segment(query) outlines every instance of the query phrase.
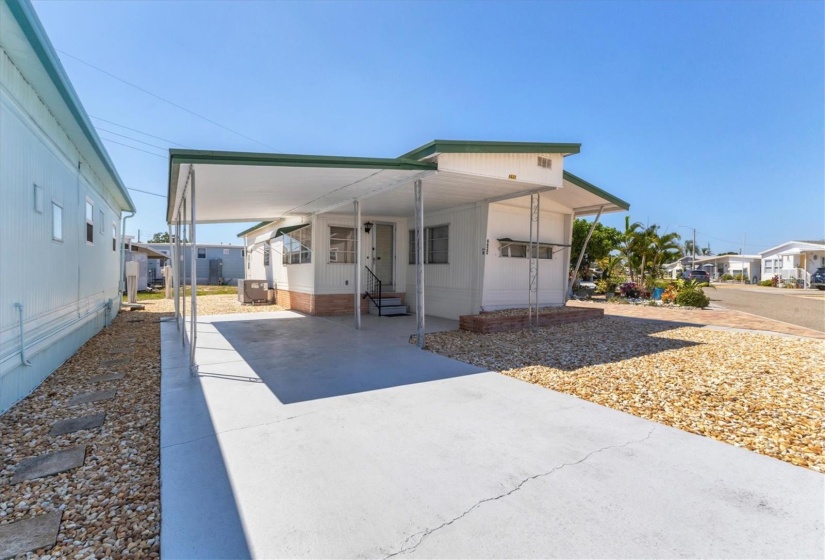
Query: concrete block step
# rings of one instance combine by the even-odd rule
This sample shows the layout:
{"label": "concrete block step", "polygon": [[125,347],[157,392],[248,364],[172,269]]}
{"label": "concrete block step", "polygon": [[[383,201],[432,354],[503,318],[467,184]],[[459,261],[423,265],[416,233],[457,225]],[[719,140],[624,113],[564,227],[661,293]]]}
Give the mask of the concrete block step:
{"label": "concrete block step", "polygon": [[[408,314],[408,307],[405,305],[396,305],[392,306],[382,306],[381,311],[381,316],[404,315]],[[372,306],[371,304],[370,308],[369,313],[375,315],[379,315],[379,310],[377,306]]]}
{"label": "concrete block step", "polygon": [[[381,303],[382,307],[391,306],[395,306],[402,305],[402,301],[400,297],[384,297],[379,300]],[[370,305],[375,305],[375,303],[370,299]]]}

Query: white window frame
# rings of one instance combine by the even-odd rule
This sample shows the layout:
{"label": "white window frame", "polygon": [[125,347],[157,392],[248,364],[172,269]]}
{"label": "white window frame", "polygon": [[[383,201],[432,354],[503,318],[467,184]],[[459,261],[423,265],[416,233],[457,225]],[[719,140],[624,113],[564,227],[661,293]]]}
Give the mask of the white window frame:
{"label": "white window frame", "polygon": [[[205,247],[197,247],[197,259],[206,259],[207,257],[207,248]],[[203,256],[201,256],[201,251],[203,251]]]}
{"label": "white window frame", "polygon": [[271,265],[271,247],[268,242],[263,246],[263,266],[267,267]]}
{"label": "white window frame", "polygon": [[[530,253],[529,248],[530,242],[500,242],[499,256],[503,258],[527,258],[529,254],[535,253],[536,246],[538,246],[538,259],[543,260],[553,260],[553,245],[542,243],[534,243],[534,250]],[[513,248],[519,247],[518,254],[513,255]]]}
{"label": "white window frame", "polygon": [[[449,264],[449,253],[450,225],[448,223],[424,227],[424,264],[431,264],[435,265],[442,264]],[[447,251],[433,251],[432,244],[434,240],[433,235],[433,230],[447,227],[447,236],[442,238],[437,238],[438,240],[445,239],[447,243]],[[416,264],[415,259],[416,259],[414,238],[415,238],[415,229],[409,230],[409,253],[408,264],[412,265]],[[433,257],[436,252],[439,253],[446,253],[446,260],[443,262],[433,262]]]}
{"label": "white window frame", "polygon": [[33,198],[34,196],[33,204],[35,212],[42,214],[45,208],[45,193],[44,188],[36,184],[33,184]]}
{"label": "white window frame", "polygon": [[112,224],[112,250],[116,252],[117,250],[117,241],[118,237],[117,230],[117,222],[113,221]]}
{"label": "white window frame", "polygon": [[[329,249],[328,262],[332,264],[353,264],[356,262],[357,232],[354,227],[329,224],[328,229],[328,235]],[[333,239],[332,234],[332,228],[350,230],[353,234],[352,239],[342,238],[336,238],[336,241],[344,241],[344,247],[348,247],[351,241],[352,250],[342,249],[338,247],[332,248]]]}
{"label": "white window frame", "polygon": [[303,226],[288,233],[282,234],[283,252],[282,263],[285,265],[304,264],[308,264],[312,262],[312,223]]}
{"label": "white window frame", "polygon": [[95,204],[93,200],[88,197],[86,197],[84,208],[85,212],[85,225],[86,223],[85,233],[86,243],[90,245],[94,245],[94,220]]}
{"label": "white window frame", "polygon": [[[63,205],[52,199],[52,218],[51,222],[52,230],[52,240],[55,242],[63,243],[64,239],[63,214]],[[59,236],[55,226],[55,219],[59,214]],[[59,213],[55,212],[59,209]]]}
{"label": "white window frame", "polygon": [[100,221],[99,230],[100,234],[105,234],[105,212],[102,208],[100,209],[99,210],[99,223]]}

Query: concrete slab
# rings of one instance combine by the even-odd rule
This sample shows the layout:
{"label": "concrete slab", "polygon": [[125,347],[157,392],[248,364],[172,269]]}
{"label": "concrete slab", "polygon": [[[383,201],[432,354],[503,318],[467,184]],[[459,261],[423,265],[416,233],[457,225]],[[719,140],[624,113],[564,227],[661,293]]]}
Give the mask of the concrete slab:
{"label": "concrete slab", "polygon": [[119,358],[104,360],[100,363],[101,367],[109,367],[126,364],[130,362],[132,358]]}
{"label": "concrete slab", "polygon": [[[698,557],[822,557],[825,476],[728,445],[657,424],[415,348],[406,341],[415,330],[414,318],[364,317],[362,331],[353,330],[351,318],[311,318],[292,313],[199,317],[199,377],[190,376],[175,323],[162,323],[161,482],[163,556],[192,558],[307,557]],[[451,328],[455,323],[432,321],[430,328]]]}
{"label": "concrete slab", "polygon": [[98,414],[62,420],[54,423],[50,432],[51,436],[61,435],[78,431],[92,429],[100,427],[104,424],[106,415],[104,412]]}
{"label": "concrete slab", "polygon": [[85,458],[86,446],[82,445],[60,451],[46,454],[24,460],[20,462],[16,468],[11,480],[12,485],[22,481],[34,479],[48,476],[73,469],[83,465]]}
{"label": "concrete slab", "polygon": [[74,396],[69,402],[69,406],[96,402],[114,399],[117,390],[112,390],[105,390],[79,394]]}
{"label": "concrete slab", "polygon": [[127,374],[120,372],[122,373],[109,374],[97,376],[91,379],[90,382],[95,383],[120,380]]}
{"label": "concrete slab", "polygon": [[0,526],[0,558],[10,558],[22,554],[40,549],[48,550],[54,547],[58,534],[62,515],[62,511],[53,512],[24,519]]}

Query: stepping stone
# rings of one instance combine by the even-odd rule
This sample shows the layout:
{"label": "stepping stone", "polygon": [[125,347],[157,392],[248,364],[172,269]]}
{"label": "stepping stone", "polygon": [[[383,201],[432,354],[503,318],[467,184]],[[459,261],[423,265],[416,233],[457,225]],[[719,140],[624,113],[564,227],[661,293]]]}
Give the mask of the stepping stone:
{"label": "stepping stone", "polygon": [[103,360],[101,363],[101,367],[110,367],[116,365],[125,364],[130,362],[132,358],[116,358],[114,359]]}
{"label": "stepping stone", "polygon": [[24,519],[0,526],[0,558],[9,558],[39,549],[51,549],[56,543],[63,511],[57,511]]}
{"label": "stepping stone", "polygon": [[113,399],[116,393],[116,390],[102,390],[104,391],[99,391],[75,395],[69,402],[69,406],[73,406],[75,405],[95,402]]}
{"label": "stepping stone", "polygon": [[93,383],[118,380],[122,379],[126,374],[124,373],[117,373],[111,374],[103,375],[95,377],[90,380]]}
{"label": "stepping stone", "polygon": [[12,485],[22,481],[39,478],[55,474],[76,468],[83,465],[85,459],[86,445],[81,445],[67,450],[50,453],[24,460],[19,463],[11,480]]}
{"label": "stepping stone", "polygon": [[52,427],[50,434],[52,436],[62,435],[82,430],[87,430],[100,427],[105,421],[105,413],[98,414],[68,419],[55,422]]}
{"label": "stepping stone", "polygon": [[108,350],[109,355],[110,354],[117,354],[133,352],[131,348],[113,348]]}

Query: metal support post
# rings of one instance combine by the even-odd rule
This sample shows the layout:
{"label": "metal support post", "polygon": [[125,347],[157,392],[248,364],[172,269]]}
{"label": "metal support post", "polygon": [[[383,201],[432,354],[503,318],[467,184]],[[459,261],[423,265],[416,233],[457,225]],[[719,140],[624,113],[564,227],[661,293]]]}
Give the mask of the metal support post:
{"label": "metal support post", "polygon": [[196,232],[196,217],[195,172],[190,164],[190,205],[191,231],[190,235],[191,265],[191,292],[190,347],[190,375],[196,375],[198,371],[198,367],[196,363],[197,329],[197,255]]}
{"label": "metal support post", "polygon": [[[181,293],[181,336],[182,346],[185,346],[186,340],[186,327],[185,323],[186,317],[186,297],[185,293],[186,287],[186,271],[185,248],[185,242],[182,242],[182,251],[180,257],[181,261],[181,278],[183,289]],[[187,239],[186,230],[186,198],[185,200],[186,193],[184,189],[181,204],[181,214],[180,218],[182,226],[181,226],[183,238]]]}
{"label": "metal support post", "polygon": [[530,218],[530,234],[528,252],[528,326],[538,326],[538,312],[539,308],[538,293],[539,259],[539,227],[540,205],[540,197],[539,193],[531,193]]}
{"label": "metal support post", "polygon": [[361,218],[360,201],[353,201],[354,219],[354,241],[355,259],[354,282],[354,309],[355,325],[356,329],[361,329],[361,266]]}
{"label": "metal support post", "polygon": [[424,299],[425,295],[424,282],[424,215],[422,185],[422,181],[418,178],[414,183],[415,209],[415,239],[416,291],[417,347],[424,349],[425,327],[425,310]]}
{"label": "metal support post", "polygon": [[600,206],[594,221],[589,230],[577,260],[568,294],[572,294],[573,289],[583,257],[586,251],[590,239],[600,218],[604,206]]}

